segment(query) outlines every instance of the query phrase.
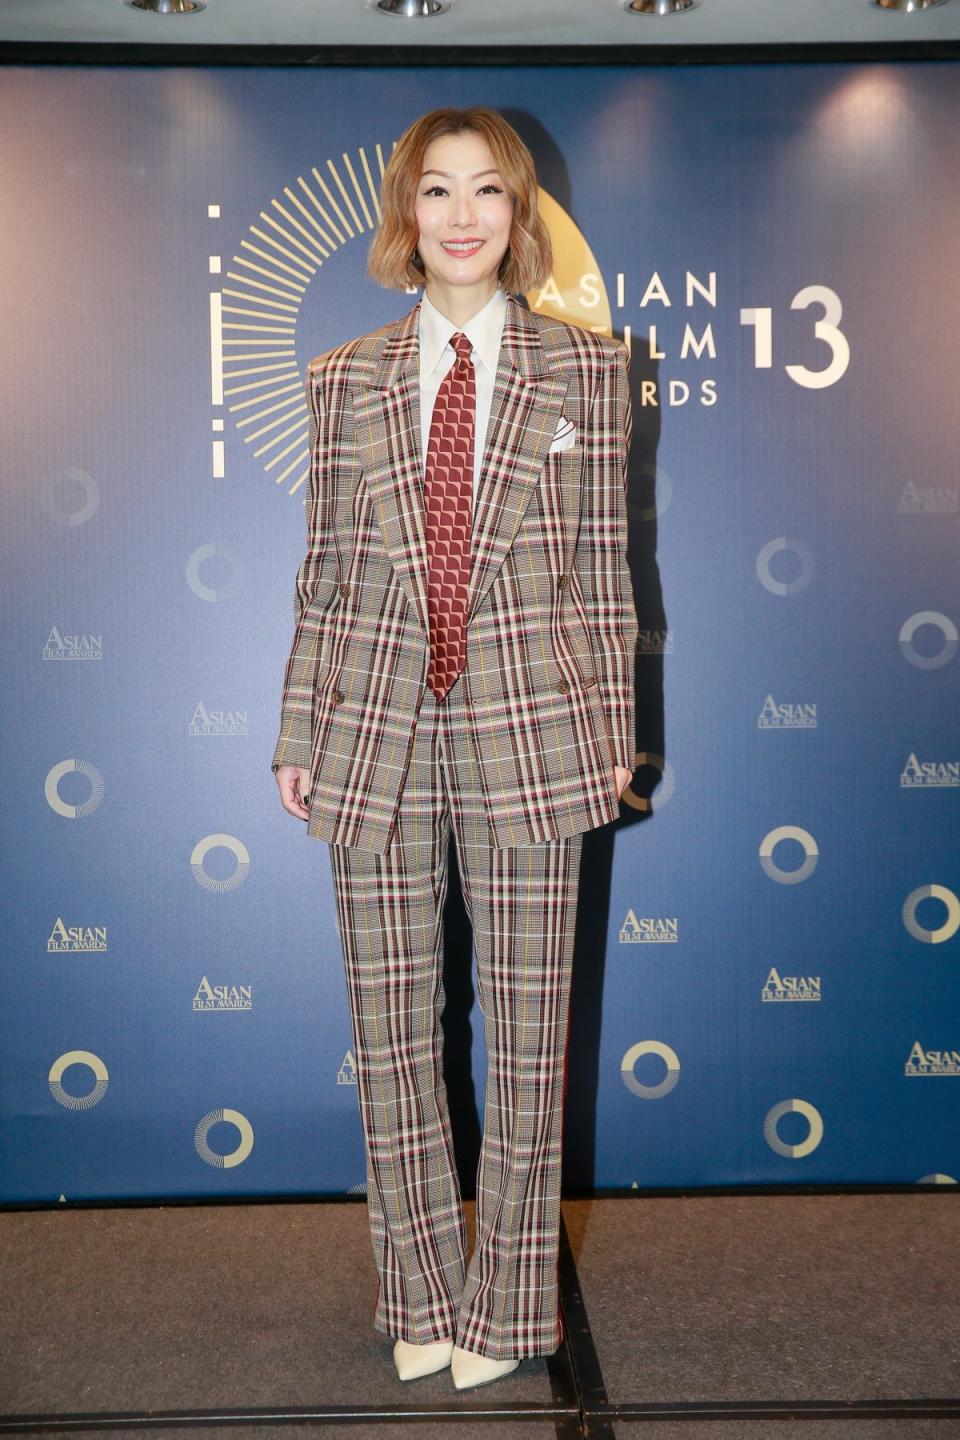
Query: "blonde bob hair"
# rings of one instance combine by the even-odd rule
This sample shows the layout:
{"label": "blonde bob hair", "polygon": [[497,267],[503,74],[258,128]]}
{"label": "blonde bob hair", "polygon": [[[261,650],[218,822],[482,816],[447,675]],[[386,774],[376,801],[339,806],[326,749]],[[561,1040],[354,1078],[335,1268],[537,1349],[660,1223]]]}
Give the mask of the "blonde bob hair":
{"label": "blonde bob hair", "polygon": [[443,107],[429,112],[409,126],[395,146],[385,169],[381,190],[382,219],[367,256],[367,273],[386,289],[423,286],[426,273],[416,248],[420,234],[415,213],[415,201],[427,146],[438,136],[473,131],[485,140],[514,203],[510,242],[498,270],[498,283],[509,293],[522,294],[546,284],[554,264],[549,234],[538,212],[538,185],[533,156],[516,131],[498,112],[480,105],[465,108]]}

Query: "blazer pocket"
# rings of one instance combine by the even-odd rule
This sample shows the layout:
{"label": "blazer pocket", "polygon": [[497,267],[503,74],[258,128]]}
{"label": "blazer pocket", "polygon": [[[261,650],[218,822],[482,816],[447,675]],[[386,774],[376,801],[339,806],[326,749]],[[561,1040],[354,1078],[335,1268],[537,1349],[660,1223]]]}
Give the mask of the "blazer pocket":
{"label": "blazer pocket", "polygon": [[547,453],[551,454],[561,453],[576,446],[576,429],[572,427],[561,435],[552,440]]}
{"label": "blazer pocket", "polygon": [[582,463],[584,446],[581,441],[562,448],[548,450],[544,460],[544,466],[545,470],[555,467],[563,471],[578,469]]}

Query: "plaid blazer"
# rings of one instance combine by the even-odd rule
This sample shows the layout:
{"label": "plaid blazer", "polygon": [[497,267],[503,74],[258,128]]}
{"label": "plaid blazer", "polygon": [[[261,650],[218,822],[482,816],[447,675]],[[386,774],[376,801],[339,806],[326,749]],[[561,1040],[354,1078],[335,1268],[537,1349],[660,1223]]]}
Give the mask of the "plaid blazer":
{"label": "plaid blazer", "polygon": [[[632,423],[626,344],[525,308],[509,293],[474,514],[467,608],[467,661],[460,682],[483,787],[486,820],[494,848],[535,843],[601,826],[620,814],[614,765],[634,765],[634,654],[638,626],[627,559],[626,474]],[[306,372],[310,453],[306,554],[295,581],[293,641],[284,676],[280,732],[272,762],[309,769],[308,836],[383,853],[389,843],[401,797],[429,659],[417,301],[404,317],[315,357]],[[576,422],[575,444],[548,452],[561,415]]]}

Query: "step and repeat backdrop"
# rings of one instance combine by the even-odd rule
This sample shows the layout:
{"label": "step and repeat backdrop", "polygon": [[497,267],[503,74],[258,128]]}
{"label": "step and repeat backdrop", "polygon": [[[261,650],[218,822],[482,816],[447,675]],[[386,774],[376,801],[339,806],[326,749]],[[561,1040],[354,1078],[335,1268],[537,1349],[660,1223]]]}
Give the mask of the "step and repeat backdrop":
{"label": "step and repeat backdrop", "polygon": [[[307,361],[327,348],[405,314],[419,294],[383,291],[364,273],[385,162],[404,127],[433,105],[483,103],[502,110],[534,152],[556,255],[554,279],[524,303],[629,342],[634,421],[629,481],[630,555],[638,614],[636,771],[619,820],[586,838],[568,1060],[565,1181],[568,1191],[682,1186],[956,1182],[960,1174],[960,553],[957,323],[960,318],[960,73],[953,62],[629,68],[233,68],[7,67],[0,93],[5,630],[5,960],[0,972],[2,1188],[4,1202],[363,1192],[366,1170],[328,848],[282,809],[270,768],[305,534]],[[450,891],[448,1077],[466,1193],[473,1181],[486,1066],[467,927]]]}

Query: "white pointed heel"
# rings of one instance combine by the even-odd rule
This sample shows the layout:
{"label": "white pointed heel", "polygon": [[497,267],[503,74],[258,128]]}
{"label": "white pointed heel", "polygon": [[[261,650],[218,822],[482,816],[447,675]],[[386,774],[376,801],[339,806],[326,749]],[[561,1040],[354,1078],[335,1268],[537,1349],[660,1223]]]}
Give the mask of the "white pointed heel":
{"label": "white pointed heel", "polygon": [[454,1345],[451,1363],[451,1370],[455,1386],[458,1390],[471,1386],[487,1383],[515,1370],[520,1364],[520,1358],[499,1360],[475,1354]]}
{"label": "white pointed heel", "polygon": [[450,1364],[454,1345],[452,1341],[431,1342],[419,1345],[397,1338],[393,1351],[394,1363],[400,1380],[408,1380],[436,1372],[443,1369]]}

